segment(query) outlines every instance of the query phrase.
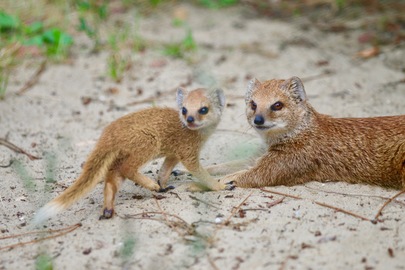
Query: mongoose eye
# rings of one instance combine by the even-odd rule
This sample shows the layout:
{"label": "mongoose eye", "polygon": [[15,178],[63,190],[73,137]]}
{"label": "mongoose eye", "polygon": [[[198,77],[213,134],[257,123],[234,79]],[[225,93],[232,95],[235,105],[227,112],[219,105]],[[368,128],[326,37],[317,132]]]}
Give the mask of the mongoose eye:
{"label": "mongoose eye", "polygon": [[198,112],[200,112],[198,113],[204,115],[208,113],[209,110],[208,107],[204,107],[200,108]]}
{"label": "mongoose eye", "polygon": [[274,103],[273,105],[271,105],[270,109],[273,111],[277,111],[282,109],[284,105],[282,102],[278,102]]}
{"label": "mongoose eye", "polygon": [[187,109],[184,107],[182,107],[182,114],[185,115],[187,114]]}
{"label": "mongoose eye", "polygon": [[254,112],[256,110],[257,106],[257,104],[253,101],[251,101],[250,106],[251,104],[251,108]]}

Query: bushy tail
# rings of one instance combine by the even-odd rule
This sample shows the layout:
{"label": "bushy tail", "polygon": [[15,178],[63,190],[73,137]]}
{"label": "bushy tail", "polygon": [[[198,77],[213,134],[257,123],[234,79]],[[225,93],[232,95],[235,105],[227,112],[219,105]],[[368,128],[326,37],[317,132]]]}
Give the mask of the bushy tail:
{"label": "bushy tail", "polygon": [[109,152],[101,153],[98,151],[93,151],[84,166],[83,171],[77,180],[60,195],[48,203],[39,210],[35,216],[33,222],[35,224],[39,224],[67,208],[82,197],[89,192],[101,181],[108,171],[113,163],[118,158],[118,152]]}

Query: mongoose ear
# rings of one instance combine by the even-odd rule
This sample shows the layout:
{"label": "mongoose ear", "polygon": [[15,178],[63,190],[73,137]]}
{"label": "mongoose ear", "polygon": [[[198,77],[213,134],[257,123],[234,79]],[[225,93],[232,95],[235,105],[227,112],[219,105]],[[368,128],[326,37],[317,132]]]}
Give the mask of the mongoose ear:
{"label": "mongoose ear", "polygon": [[296,98],[299,102],[304,101],[307,99],[306,96],[306,94],[304,86],[300,78],[299,78],[295,76],[287,80],[284,84],[285,88],[292,93],[294,98]]}
{"label": "mongoose ear", "polygon": [[250,102],[251,100],[251,96],[254,89],[258,87],[261,83],[260,81],[255,78],[254,78],[248,82],[247,88],[245,96],[245,100],[246,104]]}
{"label": "mongoose ear", "polygon": [[221,112],[222,110],[225,106],[226,102],[225,97],[224,90],[220,89],[222,88],[218,88],[214,90],[214,92],[217,98],[219,103],[219,107],[221,108]]}
{"label": "mongoose ear", "polygon": [[208,96],[212,103],[215,103],[215,107],[219,108],[220,112],[221,110],[221,113],[224,108],[226,103],[225,100],[225,96],[224,91],[220,88],[213,88],[215,89],[208,90]]}
{"label": "mongoose ear", "polygon": [[177,90],[176,97],[176,101],[179,108],[182,108],[183,106],[184,97],[187,95],[187,91],[183,88],[180,88],[180,86]]}

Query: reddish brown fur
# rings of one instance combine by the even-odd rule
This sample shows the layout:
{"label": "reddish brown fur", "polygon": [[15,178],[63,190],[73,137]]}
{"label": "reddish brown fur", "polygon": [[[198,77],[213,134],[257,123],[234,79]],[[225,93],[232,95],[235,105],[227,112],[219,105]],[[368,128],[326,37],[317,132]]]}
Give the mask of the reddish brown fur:
{"label": "reddish brown fur", "polygon": [[[282,122],[285,127],[258,131],[268,144],[268,150],[257,162],[253,168],[227,176],[222,181],[235,181],[238,187],[258,187],[278,185],[294,185],[312,181],[343,181],[351,183],[364,183],[399,189],[405,188],[405,115],[367,118],[333,118],[316,112],[306,100],[304,88],[299,78],[294,77],[287,81],[281,80],[272,80],[261,83],[256,80],[249,85],[246,101],[247,105],[247,117],[250,124],[255,127],[254,119],[257,114],[265,115],[266,123]],[[272,111],[268,108],[277,101],[283,102],[284,106],[280,111]],[[257,105],[257,109],[253,111],[249,103],[253,100]]]}

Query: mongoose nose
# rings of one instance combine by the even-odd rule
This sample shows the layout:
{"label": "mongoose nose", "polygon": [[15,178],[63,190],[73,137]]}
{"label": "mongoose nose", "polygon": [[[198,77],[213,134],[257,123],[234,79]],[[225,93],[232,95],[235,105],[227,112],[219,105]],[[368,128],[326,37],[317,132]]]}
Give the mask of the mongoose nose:
{"label": "mongoose nose", "polygon": [[188,124],[189,123],[193,123],[194,121],[194,117],[190,116],[188,116],[186,120]]}
{"label": "mongoose nose", "polygon": [[256,115],[254,120],[254,124],[259,125],[263,125],[265,121],[262,115]]}

